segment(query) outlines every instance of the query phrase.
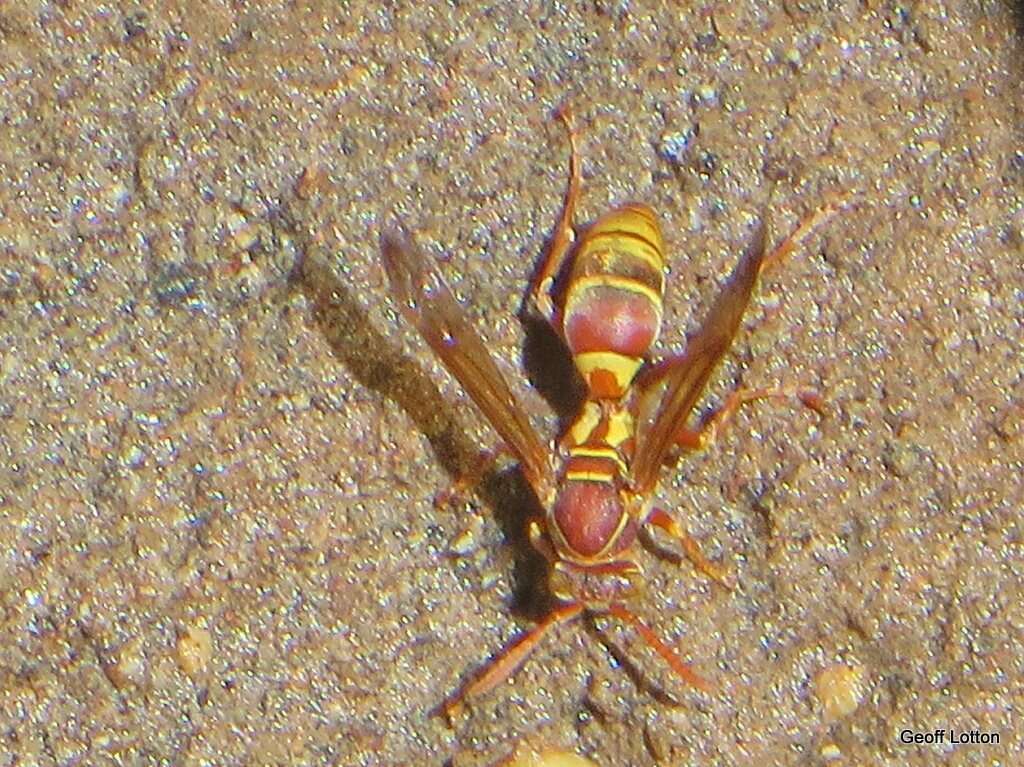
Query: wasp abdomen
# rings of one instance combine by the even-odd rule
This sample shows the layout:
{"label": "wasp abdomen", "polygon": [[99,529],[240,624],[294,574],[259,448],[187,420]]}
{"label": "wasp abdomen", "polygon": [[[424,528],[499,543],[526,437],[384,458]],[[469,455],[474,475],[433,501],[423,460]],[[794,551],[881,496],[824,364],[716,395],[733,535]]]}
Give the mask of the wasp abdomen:
{"label": "wasp abdomen", "polygon": [[631,203],[611,211],[597,220],[582,236],[576,248],[573,265],[566,291],[562,319],[563,332],[577,367],[594,397],[617,399],[625,393],[642,363],[642,357],[657,339],[661,324],[664,281],[663,239],[652,210],[646,205]]}

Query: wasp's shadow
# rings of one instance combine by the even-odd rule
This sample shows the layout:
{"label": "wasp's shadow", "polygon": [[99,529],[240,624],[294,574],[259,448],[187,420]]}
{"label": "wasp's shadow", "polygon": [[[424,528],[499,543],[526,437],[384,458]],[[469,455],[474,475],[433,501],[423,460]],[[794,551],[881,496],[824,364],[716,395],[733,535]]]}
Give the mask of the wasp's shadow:
{"label": "wasp's shadow", "polygon": [[[577,415],[586,395],[586,386],[578,374],[569,350],[560,336],[532,305],[532,296],[528,293],[523,296],[518,316],[524,328],[523,367],[530,383],[546,401],[558,417],[560,434],[569,426]],[[567,257],[555,279],[551,296],[555,306],[562,307],[575,253],[573,249]],[[531,284],[535,282],[538,276],[536,271],[531,280]],[[545,246],[545,252],[552,246],[549,241]]]}
{"label": "wasp's shadow", "polygon": [[[362,298],[364,294],[342,280],[325,252],[313,246],[305,253],[295,281],[314,307],[314,318],[336,357],[363,386],[399,406],[427,439],[439,463],[453,483],[479,468],[481,448],[472,437],[484,419],[477,409],[467,416],[460,404],[444,397],[428,372],[402,351],[396,338],[371,323]],[[536,621],[549,612],[552,602],[546,587],[547,563],[527,540],[527,520],[541,513],[538,502],[518,466],[490,470],[471,491],[493,512],[514,555],[512,612]],[[534,348],[529,339],[548,326],[539,322],[532,335],[528,327],[525,355],[535,354],[529,349],[540,348],[539,379],[549,380],[545,361],[554,356],[550,338]],[[499,439],[492,431],[493,447]]]}

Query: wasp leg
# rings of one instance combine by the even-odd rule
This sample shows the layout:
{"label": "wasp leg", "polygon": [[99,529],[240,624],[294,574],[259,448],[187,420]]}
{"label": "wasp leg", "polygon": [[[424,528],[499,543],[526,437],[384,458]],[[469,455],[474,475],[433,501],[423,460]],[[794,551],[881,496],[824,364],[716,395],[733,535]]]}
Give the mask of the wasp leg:
{"label": "wasp leg", "polygon": [[[703,449],[713,444],[724,427],[742,405],[755,400],[771,398],[782,399],[795,397],[804,405],[823,415],[824,404],[820,394],[811,389],[798,389],[791,387],[777,387],[734,391],[720,408],[710,414],[696,430],[683,426],[677,434],[676,442],[681,447],[691,449]],[[801,220],[795,230],[764,256],[759,271],[759,275],[775,267],[784,260],[815,231],[857,200],[858,194],[851,192],[831,194],[823,204]]]}
{"label": "wasp leg", "polygon": [[791,387],[775,387],[777,388],[743,389],[733,391],[727,398],[724,404],[707,415],[696,429],[683,425],[676,433],[676,444],[684,449],[695,450],[707,449],[714,444],[740,407],[747,403],[762,399],[787,399],[794,398],[820,415],[824,415],[824,400],[818,392],[812,389],[802,389]]}
{"label": "wasp leg", "polygon": [[697,570],[727,589],[732,590],[733,586],[722,568],[705,557],[697,541],[689,535],[677,521],[665,510],[656,507],[651,510],[646,522],[664,531],[672,537],[679,541],[685,555]]}
{"label": "wasp leg", "polygon": [[558,108],[555,115],[563,124],[568,133],[571,151],[568,184],[561,213],[547,249],[545,257],[534,280],[531,290],[533,301],[539,312],[548,322],[558,335],[562,335],[556,309],[551,295],[555,281],[570,250],[574,239],[573,219],[580,194],[581,176],[579,150],[576,131],[572,123],[573,118],[570,105],[566,104]]}
{"label": "wasp leg", "polygon": [[505,650],[485,668],[484,672],[466,685],[444,704],[444,711],[449,720],[459,716],[463,708],[463,700],[488,692],[511,676],[526,659],[536,646],[551,629],[578,616],[585,609],[582,604],[574,602],[554,609],[547,618],[532,629]]}
{"label": "wasp leg", "polygon": [[824,203],[801,220],[794,231],[783,240],[769,253],[764,257],[760,269],[760,273],[764,273],[784,260],[808,237],[821,226],[830,220],[841,211],[855,202],[858,196],[852,192],[847,192],[829,195]]}

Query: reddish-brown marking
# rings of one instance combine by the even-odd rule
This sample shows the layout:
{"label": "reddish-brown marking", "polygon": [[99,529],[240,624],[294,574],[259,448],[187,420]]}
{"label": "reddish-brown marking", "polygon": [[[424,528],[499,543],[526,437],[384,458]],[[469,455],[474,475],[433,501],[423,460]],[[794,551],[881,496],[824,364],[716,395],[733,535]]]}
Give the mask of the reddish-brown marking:
{"label": "reddish-brown marking", "polygon": [[618,380],[612,372],[601,368],[596,368],[589,375],[586,382],[591,395],[596,398],[614,399],[619,397],[623,392]]}
{"label": "reddish-brown marking", "polygon": [[602,415],[598,423],[591,432],[587,439],[585,444],[590,447],[601,448],[607,446],[607,439],[610,428],[610,420],[607,415]]}
{"label": "reddish-brown marking", "polygon": [[574,355],[587,352],[614,352],[633,357],[643,356],[656,338],[659,321],[656,309],[646,295],[627,291],[617,287],[602,287],[588,288],[565,318],[565,336],[569,347]]}
{"label": "reddish-brown marking", "polygon": [[582,472],[602,475],[610,479],[619,473],[618,467],[612,458],[602,456],[572,455],[566,465],[566,473],[578,473]]}

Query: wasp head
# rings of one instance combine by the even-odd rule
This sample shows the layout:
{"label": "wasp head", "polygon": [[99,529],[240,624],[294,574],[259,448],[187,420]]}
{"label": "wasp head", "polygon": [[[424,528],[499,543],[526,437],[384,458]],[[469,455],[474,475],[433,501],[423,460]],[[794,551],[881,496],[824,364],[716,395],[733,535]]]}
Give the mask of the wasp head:
{"label": "wasp head", "polygon": [[631,561],[620,561],[590,565],[583,565],[569,561],[561,560],[553,563],[549,583],[552,595],[560,601],[584,604],[588,609],[600,611],[609,605],[631,601],[644,587],[644,577],[640,566]]}

